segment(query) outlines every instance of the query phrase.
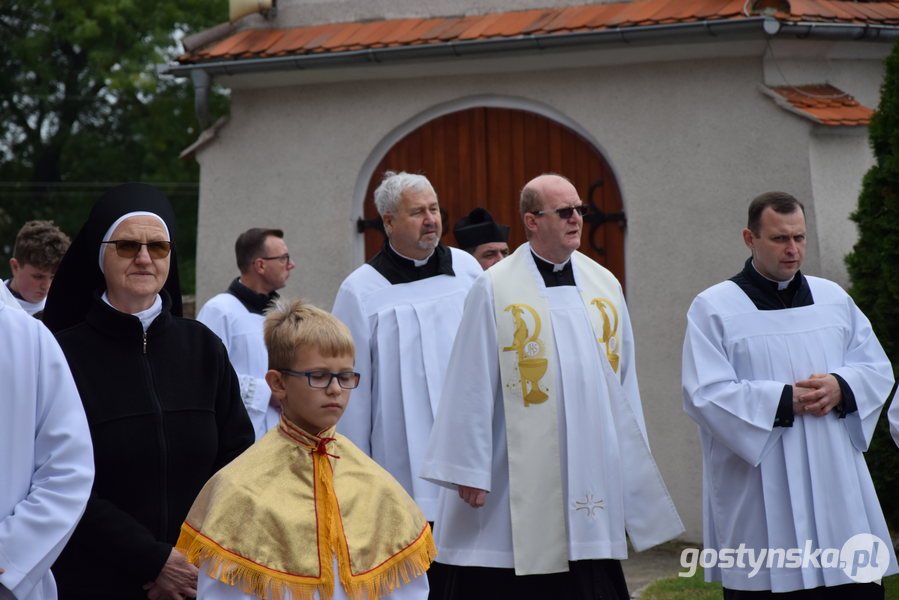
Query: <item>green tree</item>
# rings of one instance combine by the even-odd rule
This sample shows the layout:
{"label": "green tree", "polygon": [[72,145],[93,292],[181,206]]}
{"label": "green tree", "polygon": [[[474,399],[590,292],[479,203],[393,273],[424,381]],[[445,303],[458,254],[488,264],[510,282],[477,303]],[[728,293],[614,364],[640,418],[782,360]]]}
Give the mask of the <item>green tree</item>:
{"label": "green tree", "polygon": [[[852,252],[845,258],[852,283],[850,293],[871,322],[874,329],[893,365],[899,365],[899,42],[886,60],[879,106],[869,126],[869,137],[876,163],[865,175],[857,207],[851,218],[858,224],[859,238]],[[891,440],[885,415],[885,407],[866,458],[891,530],[899,528],[899,452]]]}
{"label": "green tree", "polygon": [[[0,9],[0,274],[8,276],[8,255],[16,232],[24,221],[34,218],[53,218],[69,235],[75,234],[94,200],[110,185],[126,181],[157,183],[171,198],[179,217],[178,244],[185,292],[193,291],[193,263],[195,252],[198,167],[194,161],[182,161],[177,155],[198,136],[191,85],[156,75],[155,64],[169,62],[181,52],[178,39],[227,19],[226,0],[93,0],[3,0]],[[212,113],[221,114],[227,110],[227,98],[219,91],[211,99]]]}

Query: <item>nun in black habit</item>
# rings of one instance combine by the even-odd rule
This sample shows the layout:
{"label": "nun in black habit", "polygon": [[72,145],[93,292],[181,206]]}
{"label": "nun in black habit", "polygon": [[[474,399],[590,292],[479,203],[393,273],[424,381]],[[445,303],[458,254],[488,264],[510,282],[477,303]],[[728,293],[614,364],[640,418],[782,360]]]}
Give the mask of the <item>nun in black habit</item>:
{"label": "nun in black habit", "polygon": [[174,548],[181,525],[195,497],[209,477],[253,443],[253,430],[239,395],[238,382],[220,339],[201,323],[181,317],[181,300],[174,243],[175,218],[167,197],[151,185],[132,183],[113,187],[100,198],[61,263],[46,303],[44,323],[55,333],[69,363],[87,415],[94,447],[96,478],[84,516],[53,569],[62,599],[179,599],[195,595],[196,571]]}

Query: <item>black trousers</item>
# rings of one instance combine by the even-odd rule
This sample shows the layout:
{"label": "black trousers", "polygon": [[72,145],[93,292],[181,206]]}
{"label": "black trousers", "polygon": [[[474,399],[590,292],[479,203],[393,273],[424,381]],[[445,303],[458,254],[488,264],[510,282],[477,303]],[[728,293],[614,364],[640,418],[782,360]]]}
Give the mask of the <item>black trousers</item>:
{"label": "black trousers", "polygon": [[811,589],[780,593],[774,593],[770,591],[747,591],[724,588],[723,600],[884,600],[884,587],[875,583],[866,583],[864,584],[851,584],[829,587],[819,587]]}
{"label": "black trousers", "polygon": [[513,569],[445,565],[446,583],[442,596],[443,600],[494,600],[505,598],[520,600],[629,600],[629,594],[620,562],[616,560],[586,560],[569,562],[569,572],[540,575],[516,576]]}
{"label": "black trousers", "polygon": [[436,562],[432,562],[426,574],[427,574],[430,591],[429,592],[428,600],[444,600],[445,595],[447,572],[451,566]]}

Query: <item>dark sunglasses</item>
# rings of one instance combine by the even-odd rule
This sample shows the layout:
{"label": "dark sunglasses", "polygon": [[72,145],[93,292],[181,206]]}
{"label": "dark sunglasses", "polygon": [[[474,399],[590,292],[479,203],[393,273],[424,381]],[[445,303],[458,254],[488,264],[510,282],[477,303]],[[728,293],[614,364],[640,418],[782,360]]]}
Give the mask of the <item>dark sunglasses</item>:
{"label": "dark sunglasses", "polygon": [[142,246],[146,246],[149,256],[154,259],[160,259],[168,256],[173,245],[172,241],[153,241],[144,243],[134,240],[112,240],[108,241],[102,241],[101,244],[114,244],[116,253],[119,257],[126,258],[134,258],[139,254]]}
{"label": "dark sunglasses", "polygon": [[571,218],[574,212],[576,212],[582,216],[589,212],[589,206],[584,204],[573,206],[554,209],[549,209],[538,211],[531,211],[531,214],[540,215],[550,213],[557,213],[562,220]]}

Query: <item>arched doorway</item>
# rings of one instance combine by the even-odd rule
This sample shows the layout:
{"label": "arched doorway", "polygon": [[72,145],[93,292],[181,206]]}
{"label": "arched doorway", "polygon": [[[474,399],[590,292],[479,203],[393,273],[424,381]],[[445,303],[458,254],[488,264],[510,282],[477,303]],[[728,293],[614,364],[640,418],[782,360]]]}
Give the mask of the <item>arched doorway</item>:
{"label": "arched doorway", "polygon": [[[478,205],[487,208],[497,221],[511,226],[509,244],[513,249],[525,241],[518,210],[519,191],[525,182],[542,173],[553,172],[564,175],[572,181],[584,202],[593,203],[593,214],[586,224],[581,251],[608,268],[624,283],[624,224],[621,197],[614,175],[602,156],[592,145],[571,129],[541,115],[523,110],[492,107],[475,107],[437,117],[409,133],[390,148],[373,172],[364,201],[364,218],[369,225],[365,230],[365,259],[371,258],[381,247],[383,235],[375,225],[378,216],[372,200],[374,191],[386,169],[425,174],[435,187],[444,211],[444,244],[456,245],[451,228],[456,221]],[[614,220],[602,222],[604,216]]]}

